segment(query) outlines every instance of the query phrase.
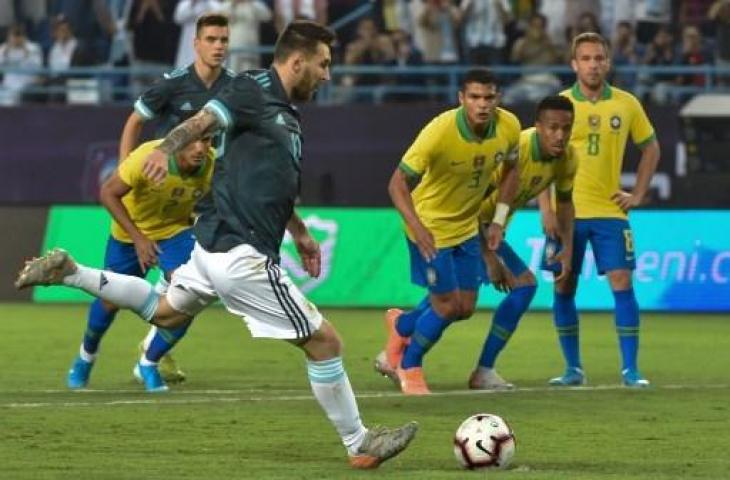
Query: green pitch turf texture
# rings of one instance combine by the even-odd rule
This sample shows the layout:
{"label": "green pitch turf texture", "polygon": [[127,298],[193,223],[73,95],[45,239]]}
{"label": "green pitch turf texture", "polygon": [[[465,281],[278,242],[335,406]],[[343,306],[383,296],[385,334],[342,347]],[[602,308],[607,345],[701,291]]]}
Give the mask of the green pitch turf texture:
{"label": "green pitch turf texture", "polygon": [[[302,356],[297,349],[277,341],[251,340],[241,321],[215,307],[199,317],[175,354],[190,378],[167,394],[148,395],[132,380],[131,371],[145,326],[129,313],[120,315],[106,337],[87,392],[68,392],[64,385],[66,371],[76,351],[86,322],[83,306],[41,306],[0,304],[0,479],[358,479],[367,478],[454,479],[486,478],[509,479],[730,479],[730,317],[723,316],[644,314],[643,319],[641,361],[644,374],[654,382],[651,390],[635,391],[619,387],[617,344],[611,314],[584,314],[581,326],[583,358],[590,384],[586,388],[563,390],[546,388],[545,380],[563,370],[549,315],[529,313],[499,362],[500,373],[521,388],[510,393],[474,393],[464,389],[490,321],[487,311],[451,328],[427,358],[426,371],[435,396],[407,398],[397,395],[391,383],[373,373],[371,364],[384,339],[380,310],[334,310],[325,312],[340,331],[346,346],[346,365],[366,423],[399,424],[415,418],[422,427],[410,449],[375,472],[350,471],[340,442],[310,393]],[[511,469],[503,472],[468,472],[456,467],[451,444],[453,432],[463,419],[476,412],[492,412],[508,419],[517,436],[517,452]]]}

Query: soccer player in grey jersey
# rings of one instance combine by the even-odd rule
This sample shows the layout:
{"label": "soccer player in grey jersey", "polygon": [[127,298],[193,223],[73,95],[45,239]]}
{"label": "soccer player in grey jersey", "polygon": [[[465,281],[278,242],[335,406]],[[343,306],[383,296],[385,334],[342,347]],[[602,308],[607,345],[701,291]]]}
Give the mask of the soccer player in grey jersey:
{"label": "soccer player in grey jersey", "polygon": [[196,225],[197,240],[190,261],[174,272],[166,296],[160,297],[144,280],[78,265],[64,250],[55,250],[28,263],[15,282],[18,288],[42,284],[62,284],[78,288],[134,311],[146,320],[162,327],[173,328],[188,321],[218,298],[230,312],[243,318],[253,336],[286,340],[304,350],[312,391],[340,436],[354,468],[373,468],[404,450],[417,432],[417,423],[411,422],[399,428],[365,428],[341,357],[341,341],[335,329],[303,295],[278,264],[278,251],[286,229],[292,235],[304,267],[311,276],[319,276],[321,259],[319,247],[293,208],[301,177],[301,131],[297,112],[290,102],[310,100],[318,86],[330,78],[332,32],[314,22],[296,21],[288,25],[277,41],[272,69],[239,75],[197,114],[173,130],[156,150],[147,157],[145,173],[153,181],[163,180],[167,173],[167,156],[208,132],[223,128],[228,131],[230,140],[223,158],[216,164],[211,195]]}

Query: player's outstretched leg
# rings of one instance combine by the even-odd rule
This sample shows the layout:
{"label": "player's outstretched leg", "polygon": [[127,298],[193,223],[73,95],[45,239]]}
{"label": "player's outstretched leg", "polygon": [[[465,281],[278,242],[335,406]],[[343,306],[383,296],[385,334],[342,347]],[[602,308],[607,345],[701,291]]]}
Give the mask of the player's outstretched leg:
{"label": "player's outstretched leg", "polygon": [[414,437],[418,429],[418,424],[413,421],[397,428],[389,428],[379,426],[370,428],[367,432],[364,439],[354,455],[350,455],[350,463],[354,468],[363,469],[368,469],[377,468],[380,464],[397,455],[405,450]]}

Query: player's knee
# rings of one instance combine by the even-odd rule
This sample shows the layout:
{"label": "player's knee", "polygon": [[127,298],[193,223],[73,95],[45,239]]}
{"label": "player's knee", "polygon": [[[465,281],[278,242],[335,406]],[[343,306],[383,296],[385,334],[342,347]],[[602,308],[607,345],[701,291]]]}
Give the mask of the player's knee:
{"label": "player's knee", "polygon": [[175,310],[167,301],[166,297],[161,297],[150,322],[161,328],[178,328],[186,325],[191,322],[193,317],[184,313]]}
{"label": "player's knee", "polygon": [[443,301],[438,303],[434,305],[434,308],[439,315],[444,319],[450,321],[456,321],[461,319],[462,312],[462,308],[460,303],[458,299],[454,298],[447,301]]}
{"label": "player's knee", "polygon": [[526,287],[532,287],[537,285],[536,278],[534,274],[528,269],[517,277],[515,283],[515,288]]}
{"label": "player's knee", "polygon": [[616,291],[620,291],[629,289],[632,285],[632,279],[630,270],[616,270],[608,272],[608,276],[609,280],[612,290]]}
{"label": "player's knee", "polygon": [[556,293],[563,295],[575,295],[577,284],[577,279],[575,275],[571,274],[559,281],[555,282],[554,287]]}
{"label": "player's knee", "polygon": [[324,319],[321,326],[305,343],[299,346],[306,352],[308,357],[312,360],[319,361],[327,360],[341,355],[343,345],[339,335],[333,326]]}

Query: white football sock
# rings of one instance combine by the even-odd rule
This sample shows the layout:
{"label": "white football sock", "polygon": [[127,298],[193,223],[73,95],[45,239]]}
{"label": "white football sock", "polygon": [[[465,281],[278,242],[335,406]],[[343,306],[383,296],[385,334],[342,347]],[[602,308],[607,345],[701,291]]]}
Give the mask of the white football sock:
{"label": "white football sock", "polygon": [[335,427],[350,455],[355,455],[367,432],[361,420],[356,400],[340,356],[324,361],[307,361],[308,374],[313,394]]}
{"label": "white football sock", "polygon": [[150,284],[145,280],[134,276],[99,270],[78,264],[76,272],[63,278],[63,283],[68,286],[79,288],[96,297],[100,298],[120,307],[132,310],[148,322],[153,318],[159,303],[159,297]]}

